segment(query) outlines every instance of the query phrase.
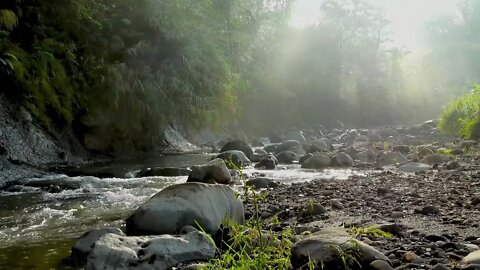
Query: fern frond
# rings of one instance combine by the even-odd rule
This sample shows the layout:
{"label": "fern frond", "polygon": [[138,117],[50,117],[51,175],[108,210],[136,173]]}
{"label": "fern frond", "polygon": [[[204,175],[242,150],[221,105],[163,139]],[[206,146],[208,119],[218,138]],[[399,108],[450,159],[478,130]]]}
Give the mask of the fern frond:
{"label": "fern frond", "polygon": [[5,28],[9,30],[11,30],[16,26],[18,22],[18,18],[14,12],[10,10],[2,9],[4,10],[0,10],[0,28]]}

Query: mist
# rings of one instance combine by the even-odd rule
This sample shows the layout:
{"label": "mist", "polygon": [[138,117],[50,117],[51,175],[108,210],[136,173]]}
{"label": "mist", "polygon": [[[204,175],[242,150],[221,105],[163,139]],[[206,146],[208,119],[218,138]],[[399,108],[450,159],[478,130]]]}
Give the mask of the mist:
{"label": "mist", "polygon": [[[471,90],[479,75],[475,60],[478,56],[476,35],[470,31],[477,25],[473,15],[478,4],[472,1],[365,1],[303,1],[294,2],[288,28],[276,43],[277,52],[268,65],[264,89],[258,97],[258,103],[247,102],[254,105],[246,109],[249,113],[246,119],[256,116],[266,117],[261,123],[280,123],[287,126],[312,127],[320,123],[332,128],[339,121],[350,127],[363,127],[393,124],[410,124],[430,119],[436,119],[449,101]],[[278,108],[273,112],[260,108],[263,103],[268,108]]]}

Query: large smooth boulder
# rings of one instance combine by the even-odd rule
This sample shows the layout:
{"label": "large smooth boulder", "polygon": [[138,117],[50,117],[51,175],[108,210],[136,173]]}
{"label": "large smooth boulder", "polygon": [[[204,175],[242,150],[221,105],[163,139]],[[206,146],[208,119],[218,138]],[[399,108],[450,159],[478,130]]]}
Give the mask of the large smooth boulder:
{"label": "large smooth boulder", "polygon": [[333,157],[332,161],[332,165],[334,166],[341,167],[349,167],[353,166],[353,159],[347,154],[343,152],[341,152],[339,153]]}
{"label": "large smooth boulder", "polygon": [[291,151],[283,151],[275,156],[279,163],[284,164],[292,164],[297,158],[297,154]]}
{"label": "large smooth boulder", "polygon": [[480,268],[480,249],[469,254],[465,257],[462,260],[462,264],[465,265],[479,265]]}
{"label": "large smooth boulder", "polygon": [[244,220],[243,204],[233,189],[226,185],[195,183],[194,182],[169,186],[158,193],[141,206],[127,219],[126,226],[127,235],[173,234],[179,232],[181,228],[187,225],[203,229],[206,232],[212,234],[218,231],[225,218],[234,222],[242,224]]}
{"label": "large smooth boulder", "polygon": [[302,144],[303,149],[307,152],[306,153],[325,152],[329,150],[329,146],[324,142],[319,140],[311,143],[306,143]]}
{"label": "large smooth boulder", "polygon": [[97,241],[103,236],[107,234],[115,234],[121,236],[126,236],[119,228],[103,228],[101,229],[97,229],[87,232],[78,238],[78,239],[74,244],[71,251],[71,256],[75,265],[78,266],[83,266],[86,262],[86,260],[92,249],[96,241]]}
{"label": "large smooth boulder", "polygon": [[291,262],[294,269],[300,269],[309,262],[309,259],[324,265],[324,269],[343,269],[342,256],[353,256],[349,259],[354,259],[360,263],[360,266],[352,262],[351,269],[368,269],[369,266],[373,261],[380,260],[388,262],[388,258],[383,254],[372,247],[361,241],[355,239],[350,236],[331,230],[333,231],[324,232],[320,234],[309,237],[298,242],[291,248]]}
{"label": "large smooth boulder", "polygon": [[246,142],[239,140],[234,140],[236,141],[231,141],[227,143],[221,148],[220,152],[226,152],[231,150],[235,150],[243,152],[248,159],[251,159],[253,155],[253,151],[251,147]]}
{"label": "large smooth boulder", "polygon": [[193,166],[191,169],[192,170],[186,182],[218,183],[227,184],[231,181],[231,175],[229,170],[225,163],[222,159],[214,159],[207,163],[202,165]]}
{"label": "large smooth boulder", "polygon": [[165,270],[175,266],[181,263],[199,260],[207,260],[215,257],[216,248],[206,235],[197,231],[195,231],[181,236],[161,235],[161,236],[127,237],[121,236],[114,234],[106,234],[97,241],[87,260],[86,270],[95,270],[99,269],[108,270],[130,270],[135,269],[150,270]]}
{"label": "large smooth boulder", "polygon": [[431,169],[431,165],[430,165],[423,163],[416,162],[413,162],[406,164],[399,167],[398,170],[402,172],[409,173],[414,173],[426,171],[426,170]]}
{"label": "large smooth boulder", "polygon": [[[235,150],[229,150],[231,151],[222,152],[215,157],[219,158],[225,161],[227,165],[227,167],[230,167],[232,169],[239,168],[250,165],[251,163],[250,159],[241,151]],[[234,167],[230,166],[229,166],[229,162],[231,162],[235,165]]]}
{"label": "large smooth boulder", "polygon": [[260,169],[274,170],[275,169],[277,164],[278,164],[278,161],[274,156],[270,155],[266,155],[268,156],[264,156],[260,161],[260,162],[255,165],[255,168]]}
{"label": "large smooth boulder", "polygon": [[[296,140],[287,140],[289,141],[285,141],[280,144],[276,146],[275,151],[276,154],[286,151],[291,151],[298,152],[294,150],[299,150],[300,148],[303,152],[303,150],[302,146],[300,142]],[[266,152],[271,152],[269,151],[265,148]]]}
{"label": "large smooth boulder", "polygon": [[409,161],[408,160],[402,153],[398,152],[387,152],[380,160],[375,163],[375,168],[381,168],[387,166],[399,164],[401,165],[406,163]]}
{"label": "large smooth boulder", "polygon": [[323,169],[329,167],[331,163],[331,160],[329,156],[325,154],[322,153],[314,155],[303,162],[302,167],[302,168],[309,169]]}

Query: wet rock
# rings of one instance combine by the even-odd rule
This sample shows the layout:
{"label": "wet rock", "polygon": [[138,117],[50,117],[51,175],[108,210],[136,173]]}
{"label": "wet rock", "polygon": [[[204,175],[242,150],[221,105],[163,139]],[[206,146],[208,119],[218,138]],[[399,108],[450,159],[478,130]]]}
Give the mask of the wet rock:
{"label": "wet rock", "polygon": [[91,251],[96,241],[100,239],[103,236],[107,234],[115,234],[121,236],[126,236],[119,228],[104,228],[102,229],[96,229],[88,232],[84,234],[80,237],[77,240],[74,244],[71,251],[71,256],[75,265],[79,267],[85,265],[87,258]]}
{"label": "wet rock", "polygon": [[309,259],[319,263],[321,262],[325,267],[325,269],[343,269],[340,252],[353,256],[360,263],[362,268],[368,268],[373,261],[378,260],[388,261],[387,257],[372,247],[358,240],[353,239],[347,235],[333,231],[325,231],[320,234],[301,240],[294,245],[291,250],[291,262],[294,269],[299,269],[308,263]]}
{"label": "wet rock", "polygon": [[302,164],[309,158],[313,156],[313,154],[311,153],[309,153],[303,156],[299,159],[299,163]]}
{"label": "wet rock", "polygon": [[337,209],[339,210],[344,208],[344,206],[340,201],[336,200],[332,200],[330,203],[332,207],[332,209]]}
{"label": "wet rock", "polygon": [[348,155],[342,152],[339,153],[333,157],[332,161],[332,165],[334,166],[343,167],[349,167],[353,166],[353,159]]}
{"label": "wet rock", "polygon": [[260,169],[274,170],[276,167],[278,163],[278,161],[275,157],[271,155],[266,155],[268,156],[264,156],[260,161],[260,162],[255,165],[255,168]]}
{"label": "wet rock", "polygon": [[158,167],[156,168],[148,168],[137,173],[136,177],[143,177],[162,176],[169,177],[182,176],[186,176],[190,174],[191,170],[186,168],[163,167]]}
{"label": "wet rock", "polygon": [[382,231],[389,233],[396,236],[400,236],[402,235],[401,231],[402,232],[401,228],[398,224],[394,223],[389,223],[387,224],[380,224],[377,228]]}
{"label": "wet rock", "polygon": [[[304,151],[302,147],[300,142],[296,140],[289,140],[283,142],[277,146],[274,152],[277,154],[281,152],[287,151],[291,151],[293,152],[295,150],[302,149],[302,151]],[[266,149],[268,148],[265,148],[265,151],[269,152],[271,152]]]}
{"label": "wet rock", "polygon": [[276,158],[280,164],[292,164],[297,158],[297,154],[291,151],[284,151],[282,152],[281,152],[275,156]]}
{"label": "wet rock", "polygon": [[192,170],[188,178],[187,182],[218,183],[227,184],[231,181],[231,175],[225,163],[222,159],[215,159],[203,165],[194,166],[191,168]]}
{"label": "wet rock", "polygon": [[398,170],[402,172],[410,173],[414,173],[421,172],[428,170],[432,168],[431,165],[430,165],[423,163],[416,162],[413,162],[406,164],[399,167]]}
{"label": "wet rock", "polygon": [[329,167],[331,163],[331,160],[329,156],[325,154],[316,154],[306,160],[305,161],[302,165],[302,168],[311,169],[321,169]]}
{"label": "wet rock", "polygon": [[380,168],[391,165],[400,164],[400,165],[404,164],[408,162],[408,160],[404,155],[399,152],[389,152],[377,162],[375,164],[375,168]]}
{"label": "wet rock", "polygon": [[433,165],[436,164],[442,164],[448,160],[448,158],[442,155],[438,154],[432,154],[425,156],[422,160],[422,162]]}
{"label": "wet rock", "polygon": [[[241,151],[235,150],[231,150],[223,152],[222,152],[216,156],[216,159],[220,158],[220,159],[224,160],[226,164],[230,169],[234,169],[239,168],[250,165],[251,163],[250,159]],[[229,163],[229,162],[233,162],[234,166]]]}
{"label": "wet rock", "polygon": [[314,204],[310,204],[303,210],[302,215],[303,216],[311,216],[322,215],[326,213],[327,213],[327,211],[325,207],[318,203],[312,203]]}
{"label": "wet rock", "polygon": [[266,188],[273,187],[278,187],[279,185],[279,184],[270,179],[266,178],[254,178],[256,179],[251,179],[246,181],[246,185],[251,186],[252,186],[256,189]]}
{"label": "wet rock", "polygon": [[225,217],[235,222],[243,224],[244,218],[242,202],[238,199],[236,194],[229,186],[214,184],[214,185],[199,183],[187,183],[182,184],[169,186],[158,193],[141,206],[127,219],[126,226],[127,235],[171,234],[176,234],[183,226],[188,225],[196,227],[200,226],[207,233],[214,233],[219,229]]}
{"label": "wet rock", "polygon": [[460,163],[457,161],[451,161],[449,162],[445,165],[446,170],[447,169],[448,170],[452,170],[460,168]]}
{"label": "wet rock", "polygon": [[198,231],[177,237],[169,235],[138,237],[126,237],[113,234],[107,234],[98,240],[89,256],[87,261],[86,270],[105,269],[127,270],[136,269],[166,270],[183,262],[187,262],[197,260],[208,260],[215,256],[216,249],[207,236]]}
{"label": "wet rock", "polygon": [[376,260],[369,264],[370,268],[370,269],[375,270],[394,270],[394,269],[390,264],[385,261],[381,260]]}
{"label": "wet rock", "polygon": [[251,147],[245,141],[235,140],[236,141],[231,141],[227,143],[221,148],[220,152],[226,152],[231,150],[235,150],[243,152],[245,156],[249,159],[251,159],[253,156],[253,151]]}
{"label": "wet rock", "polygon": [[439,213],[439,209],[437,207],[433,206],[425,206],[425,207],[417,209],[415,209],[416,214],[417,213],[420,213],[426,215],[435,215]]}
{"label": "wet rock", "polygon": [[316,141],[312,143],[306,143],[302,144],[303,149],[307,152],[306,153],[324,152],[328,151],[329,147],[328,146],[325,142],[321,141]]}
{"label": "wet rock", "polygon": [[407,263],[411,263],[420,262],[421,260],[421,258],[413,252],[409,252],[411,251],[404,253],[402,256],[402,261]]}

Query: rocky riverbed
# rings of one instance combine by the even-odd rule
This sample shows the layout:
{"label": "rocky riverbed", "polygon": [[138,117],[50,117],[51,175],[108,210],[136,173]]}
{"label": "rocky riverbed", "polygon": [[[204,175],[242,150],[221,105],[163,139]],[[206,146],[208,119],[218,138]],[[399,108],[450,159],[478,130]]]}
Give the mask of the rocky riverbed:
{"label": "rocky riverbed", "polygon": [[[355,259],[350,269],[453,269],[480,269],[480,157],[478,143],[443,136],[437,133],[434,122],[428,122],[409,128],[385,128],[358,130],[337,129],[329,131],[322,129],[306,131],[292,130],[266,138],[257,138],[253,141],[239,140],[218,142],[216,153],[195,156],[194,166],[169,162],[155,166],[155,162],[129,170],[112,167],[116,174],[104,171],[95,173],[100,178],[79,176],[55,182],[58,177],[17,182],[5,188],[5,192],[13,193],[27,189],[35,189],[48,194],[78,193],[89,197],[88,202],[105,193],[112,195],[131,191],[136,194],[142,190],[142,183],[148,184],[148,192],[135,199],[135,203],[122,199],[122,214],[116,212],[112,222],[103,221],[90,229],[99,228],[83,236],[74,244],[72,258],[60,267],[87,265],[86,269],[198,269],[202,264],[222,255],[201,231],[211,234],[218,244],[219,229],[225,216],[239,223],[259,217],[265,234],[281,235],[284,231],[294,231],[288,238],[288,252],[285,256],[289,268],[298,269],[310,261],[317,263],[317,269],[346,269],[342,259],[344,254],[351,254]],[[244,184],[251,186],[259,199],[257,212],[253,196],[243,197]],[[161,180],[174,179],[167,184],[157,185]],[[102,189],[92,194],[92,188],[98,185]],[[87,232],[88,224],[81,224],[82,231]],[[119,228],[101,229],[102,224]],[[119,178],[101,179],[102,175]],[[82,169],[75,171],[75,175],[82,175]]]}

